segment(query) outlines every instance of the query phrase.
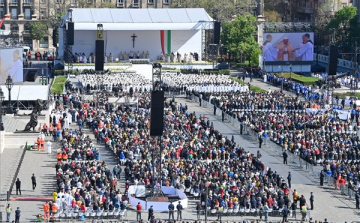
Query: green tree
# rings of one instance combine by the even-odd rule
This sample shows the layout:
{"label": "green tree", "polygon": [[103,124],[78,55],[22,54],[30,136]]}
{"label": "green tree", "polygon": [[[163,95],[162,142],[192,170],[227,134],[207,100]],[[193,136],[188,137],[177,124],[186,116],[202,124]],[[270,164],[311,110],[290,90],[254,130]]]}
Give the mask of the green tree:
{"label": "green tree", "polygon": [[209,14],[213,18],[219,21],[230,21],[234,19],[238,15],[247,15],[252,14],[253,10],[255,10],[257,5],[257,0],[242,0],[238,1],[234,0],[220,0],[222,1],[216,0],[173,0],[171,7],[176,8],[204,8]]}
{"label": "green tree", "polygon": [[267,22],[281,22],[282,20],[281,15],[276,11],[265,11],[264,14],[266,15],[264,15]]}
{"label": "green tree", "polygon": [[36,40],[39,41],[44,40],[42,39],[48,35],[48,27],[44,24],[40,22],[36,22],[32,24],[31,24],[29,28],[29,30],[31,38]]}
{"label": "green tree", "polygon": [[330,34],[330,30],[335,29],[335,40],[337,44],[342,45],[349,45],[351,42],[351,38],[354,37],[359,36],[358,30],[359,32],[359,26],[357,20],[357,8],[355,7],[349,6],[351,7],[345,7],[336,12],[334,18],[331,19],[327,26],[327,29]]}
{"label": "green tree", "polygon": [[221,39],[223,44],[230,52],[233,57],[238,60],[244,56],[250,61],[252,65],[257,65],[259,61],[258,62],[260,52],[259,45],[255,39],[256,31],[257,31],[256,24],[256,18],[250,14],[245,16],[238,16],[235,20],[226,22],[224,23],[221,35]]}

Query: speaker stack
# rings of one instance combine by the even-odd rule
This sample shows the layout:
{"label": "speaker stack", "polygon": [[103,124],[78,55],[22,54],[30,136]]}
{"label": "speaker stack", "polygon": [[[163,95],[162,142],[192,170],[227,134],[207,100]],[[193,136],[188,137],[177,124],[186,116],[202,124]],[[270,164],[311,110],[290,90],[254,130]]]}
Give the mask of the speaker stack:
{"label": "speaker stack", "polygon": [[103,71],[104,69],[104,40],[96,40],[95,59],[95,71]]}
{"label": "speaker stack", "polygon": [[336,75],[337,70],[338,58],[338,47],[334,45],[330,46],[329,60],[328,67],[328,75]]}
{"label": "speaker stack", "polygon": [[220,22],[214,22],[214,44],[220,44],[220,37],[221,27]]}
{"label": "speaker stack", "polygon": [[74,45],[74,23],[72,22],[68,22],[67,38],[67,44],[70,45]]}
{"label": "speaker stack", "polygon": [[150,130],[150,136],[160,136],[163,134],[164,122],[163,117],[164,119],[164,91],[152,91],[151,98],[151,111]]}

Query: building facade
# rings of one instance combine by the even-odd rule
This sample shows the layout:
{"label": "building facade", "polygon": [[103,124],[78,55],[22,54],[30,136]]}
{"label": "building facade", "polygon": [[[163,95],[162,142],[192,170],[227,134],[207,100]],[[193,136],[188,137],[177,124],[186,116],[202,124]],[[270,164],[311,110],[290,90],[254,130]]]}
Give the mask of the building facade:
{"label": "building facade", "polygon": [[294,18],[299,21],[304,22],[314,22],[316,11],[319,8],[327,4],[327,6],[326,6],[332,14],[333,14],[340,9],[347,6],[351,6],[352,4],[352,0],[297,0],[295,10],[296,10]]}
{"label": "building facade", "polygon": [[69,8],[146,8],[169,8],[173,0],[0,0],[0,18],[2,18],[9,13],[10,18],[5,19],[1,28],[7,30],[11,30],[11,35],[18,37],[20,42],[24,45],[31,47],[32,50],[37,51],[50,50],[54,49],[52,37],[53,31],[51,25],[48,25],[48,36],[41,41],[31,40],[29,29],[32,23],[37,22],[43,22],[47,24],[51,24],[51,20],[56,20],[58,16],[67,12]]}

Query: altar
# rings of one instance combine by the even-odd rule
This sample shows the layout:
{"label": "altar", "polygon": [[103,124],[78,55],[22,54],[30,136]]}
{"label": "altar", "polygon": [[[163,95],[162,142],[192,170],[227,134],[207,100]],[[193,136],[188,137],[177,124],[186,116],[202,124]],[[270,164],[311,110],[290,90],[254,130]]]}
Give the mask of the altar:
{"label": "altar", "polygon": [[[151,61],[156,60],[161,56],[168,58],[173,54],[187,55],[197,55],[198,62],[202,58],[204,35],[203,30],[213,29],[213,20],[203,8],[185,8],[177,9],[173,8],[149,9],[145,8],[141,9],[90,8],[73,8],[71,14],[70,12],[62,17],[62,24],[59,28],[59,55],[62,59],[67,48],[64,38],[69,18],[74,22],[74,44],[71,49],[73,53],[88,55],[95,53],[95,42],[97,37],[96,33],[98,24],[103,24],[103,39],[105,43],[104,50],[107,57],[111,54],[114,59],[106,59],[113,61],[119,60],[120,61],[134,60],[138,59]],[[171,61],[167,58],[167,62]]]}

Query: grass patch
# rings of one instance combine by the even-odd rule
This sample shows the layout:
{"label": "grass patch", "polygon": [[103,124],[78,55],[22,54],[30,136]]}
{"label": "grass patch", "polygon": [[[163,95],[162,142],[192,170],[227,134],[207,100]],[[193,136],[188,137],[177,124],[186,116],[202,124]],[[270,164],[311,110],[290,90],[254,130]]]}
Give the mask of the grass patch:
{"label": "grass patch", "polygon": [[360,98],[360,93],[356,92],[355,93],[351,92],[340,93],[334,92],[333,94],[333,98],[334,97],[338,96],[338,98],[343,99],[345,99],[347,97],[351,97],[356,96],[354,97]]}
{"label": "grass patch", "polygon": [[[267,91],[259,87],[252,85],[250,85],[250,90],[253,91],[260,93],[267,93]],[[234,77],[230,77],[230,79],[243,85],[247,85],[247,83],[239,79]]]}
{"label": "grass patch", "polygon": [[54,81],[51,87],[51,93],[54,94],[62,94],[63,92],[64,87],[67,79],[65,76],[57,76]]}
{"label": "grass patch", "polygon": [[305,85],[313,85],[316,81],[320,80],[318,78],[312,77],[303,76],[298,74],[293,73],[290,75],[290,73],[283,73],[283,75],[279,74],[276,76],[281,77],[282,77],[286,78],[290,80],[290,76],[291,76],[294,81],[301,83]]}

